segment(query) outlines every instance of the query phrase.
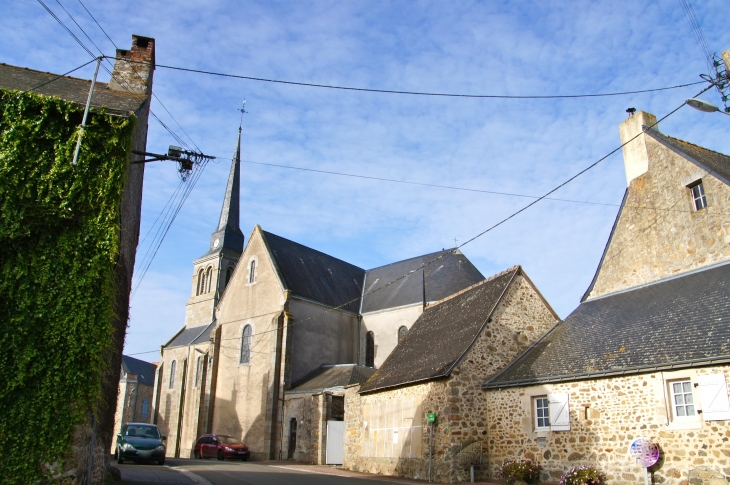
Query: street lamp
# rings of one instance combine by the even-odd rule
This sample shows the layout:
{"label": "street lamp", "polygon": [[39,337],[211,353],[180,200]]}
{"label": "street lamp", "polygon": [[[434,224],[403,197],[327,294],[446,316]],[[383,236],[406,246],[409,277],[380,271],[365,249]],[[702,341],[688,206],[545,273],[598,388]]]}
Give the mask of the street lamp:
{"label": "street lamp", "polygon": [[700,111],[710,113],[715,112],[719,112],[726,115],[730,115],[729,113],[722,111],[718,107],[713,104],[698,98],[690,98],[684,102],[691,107]]}

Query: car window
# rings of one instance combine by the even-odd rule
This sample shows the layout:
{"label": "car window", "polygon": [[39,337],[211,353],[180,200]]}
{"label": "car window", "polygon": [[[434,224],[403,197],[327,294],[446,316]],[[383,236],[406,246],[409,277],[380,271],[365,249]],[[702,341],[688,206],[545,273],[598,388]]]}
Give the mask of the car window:
{"label": "car window", "polygon": [[241,442],[237,439],[230,436],[219,436],[219,438],[223,444],[241,444]]}
{"label": "car window", "polygon": [[124,436],[131,437],[136,437],[156,439],[160,438],[159,430],[155,426],[135,425],[128,425],[124,432]]}

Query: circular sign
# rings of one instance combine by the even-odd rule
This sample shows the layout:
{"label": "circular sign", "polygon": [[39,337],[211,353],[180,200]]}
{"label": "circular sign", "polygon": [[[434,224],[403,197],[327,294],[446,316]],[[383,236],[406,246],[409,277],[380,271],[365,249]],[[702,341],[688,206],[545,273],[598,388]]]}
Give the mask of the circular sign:
{"label": "circular sign", "polygon": [[633,441],[629,447],[629,455],[639,462],[643,467],[647,468],[652,466],[657,463],[660,457],[660,450],[658,445],[647,438],[642,437]]}

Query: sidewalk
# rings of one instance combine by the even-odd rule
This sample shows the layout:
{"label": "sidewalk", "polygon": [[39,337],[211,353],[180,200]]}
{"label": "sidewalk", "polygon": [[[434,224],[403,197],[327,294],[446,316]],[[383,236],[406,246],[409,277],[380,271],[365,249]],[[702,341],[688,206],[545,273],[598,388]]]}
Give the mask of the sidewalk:
{"label": "sidewalk", "polygon": [[[351,471],[331,465],[312,465],[287,461],[264,461],[262,462],[251,462],[251,464],[260,464],[273,467],[328,475],[345,477],[360,478],[366,478],[370,480],[413,485],[422,485],[429,482],[426,480],[421,480],[392,476],[371,474]],[[474,482],[478,485],[501,485],[496,482]],[[471,482],[458,482],[466,484]]]}

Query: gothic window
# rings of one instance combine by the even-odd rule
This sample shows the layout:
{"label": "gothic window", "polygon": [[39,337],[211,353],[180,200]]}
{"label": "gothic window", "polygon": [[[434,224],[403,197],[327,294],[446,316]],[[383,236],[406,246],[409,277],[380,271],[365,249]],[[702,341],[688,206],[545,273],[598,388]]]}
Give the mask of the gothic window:
{"label": "gothic window", "polygon": [[405,337],[408,330],[406,326],[401,326],[398,330],[398,345],[400,345],[403,341],[404,337]]}
{"label": "gothic window", "polygon": [[206,272],[205,283],[205,287],[206,285],[205,291],[206,293],[211,291],[212,270],[212,268],[208,267]]}
{"label": "gothic window", "polygon": [[196,367],[194,385],[197,388],[199,385],[200,380],[202,372],[202,366],[203,360],[202,356],[198,356],[196,362]]}
{"label": "gothic window", "polygon": [[225,284],[224,288],[227,287],[233,273],[233,267],[228,267],[226,271]]}
{"label": "gothic window", "polygon": [[176,361],[172,361],[170,369],[169,389],[174,389],[175,379],[176,365]]}
{"label": "gothic window", "polygon": [[694,185],[690,187],[689,186],[692,197],[694,206],[696,211],[704,210],[707,206],[707,202],[703,185],[701,181]]}
{"label": "gothic window", "polygon": [[196,295],[200,295],[204,292],[205,282],[205,274],[203,269],[200,269],[198,273],[198,277]]}
{"label": "gothic window", "polygon": [[253,283],[255,282],[256,270],[256,260],[252,259],[250,263],[249,278],[249,284]]}
{"label": "gothic window", "polygon": [[374,334],[371,330],[366,334],[365,365],[368,367],[374,367],[374,355],[375,353]]}
{"label": "gothic window", "polygon": [[245,364],[250,363],[251,351],[251,341],[252,329],[250,325],[246,325],[243,330],[242,334],[241,345],[240,359],[240,363]]}

